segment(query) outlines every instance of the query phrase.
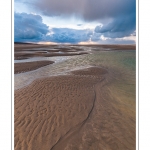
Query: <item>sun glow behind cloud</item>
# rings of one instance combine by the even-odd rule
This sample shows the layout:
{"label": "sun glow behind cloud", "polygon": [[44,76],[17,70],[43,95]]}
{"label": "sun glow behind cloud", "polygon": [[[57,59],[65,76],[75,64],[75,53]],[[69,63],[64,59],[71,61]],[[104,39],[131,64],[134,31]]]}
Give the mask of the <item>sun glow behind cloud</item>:
{"label": "sun glow behind cloud", "polygon": [[127,41],[131,40],[135,42],[136,42],[136,36],[131,35],[131,36],[120,38],[116,38],[116,40],[123,41],[123,40]]}
{"label": "sun glow behind cloud", "polygon": [[88,41],[86,42],[80,42],[77,44],[82,45],[95,45],[100,44],[98,42]]}
{"label": "sun glow behind cloud", "polygon": [[56,45],[58,43],[52,42],[48,42],[42,41],[44,42],[40,41],[42,42],[37,42],[37,44],[41,44],[48,45]]}

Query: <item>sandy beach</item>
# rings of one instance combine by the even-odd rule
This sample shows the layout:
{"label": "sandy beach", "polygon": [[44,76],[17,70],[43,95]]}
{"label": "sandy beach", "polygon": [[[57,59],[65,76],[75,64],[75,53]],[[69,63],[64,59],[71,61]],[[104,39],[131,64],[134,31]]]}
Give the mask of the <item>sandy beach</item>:
{"label": "sandy beach", "polygon": [[[132,150],[136,149],[136,124],[135,77],[135,45],[122,45],[80,46],[73,45],[71,46],[61,47],[57,45],[47,46],[48,45],[15,44],[15,60],[20,59],[20,63],[15,63],[15,82],[25,85],[20,88],[16,88],[14,98],[15,102],[14,111],[14,123],[15,129],[14,142],[15,150]],[[46,61],[25,62],[21,62],[21,59],[29,59],[37,56],[44,57]],[[50,59],[54,56],[69,56],[69,59],[58,63]],[[25,84],[32,77],[34,78],[30,84]],[[57,72],[61,74],[56,75]]]}

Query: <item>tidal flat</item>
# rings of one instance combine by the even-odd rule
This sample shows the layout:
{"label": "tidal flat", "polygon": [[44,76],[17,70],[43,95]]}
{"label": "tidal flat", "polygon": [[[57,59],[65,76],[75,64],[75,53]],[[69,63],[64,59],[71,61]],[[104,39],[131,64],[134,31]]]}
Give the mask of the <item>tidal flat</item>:
{"label": "tidal flat", "polygon": [[14,98],[14,108],[15,144],[15,150],[98,150],[132,150],[136,149],[136,51],[135,45],[49,45],[27,44],[15,44],[14,61],[15,65],[14,86],[15,91]]}

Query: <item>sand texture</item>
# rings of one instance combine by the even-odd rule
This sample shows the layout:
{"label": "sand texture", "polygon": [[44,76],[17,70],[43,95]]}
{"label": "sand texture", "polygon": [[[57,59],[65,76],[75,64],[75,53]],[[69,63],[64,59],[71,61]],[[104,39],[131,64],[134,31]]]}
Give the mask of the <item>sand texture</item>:
{"label": "sand texture", "polygon": [[17,60],[22,59],[26,59],[32,57],[40,57],[40,56],[44,57],[48,57],[61,56],[71,56],[78,55],[89,54],[84,52],[76,53],[53,53],[55,52],[50,53],[38,52],[34,53],[15,53],[15,59]]}
{"label": "sand texture", "polygon": [[135,102],[133,101],[129,102],[124,96],[124,94],[121,90],[115,91],[111,84],[114,82],[110,71],[104,68],[98,67],[91,67],[91,68],[73,71],[69,75],[65,75],[38,79],[34,81],[29,85],[21,89],[15,90],[15,138],[14,136],[15,144],[15,150],[135,150]]}
{"label": "sand texture", "polygon": [[136,46],[134,45],[83,45],[80,47],[79,45],[61,46],[61,47],[58,45],[48,45],[30,44],[21,44],[17,43],[19,44],[15,44],[14,50],[14,56],[15,60],[28,59],[26,58],[38,57],[42,56],[43,57],[48,57],[63,56],[67,56],[82,55],[90,53],[84,50],[83,51],[83,47],[87,49],[89,48],[93,48],[96,51],[105,50],[135,50],[136,48]]}
{"label": "sand texture", "polygon": [[14,56],[15,60],[19,60],[24,59],[35,57],[47,57],[64,56],[70,56],[79,55],[88,54],[87,52],[83,51],[83,49],[77,47],[73,48],[68,47],[64,46],[66,47],[62,47],[60,48],[59,46],[55,45],[48,46],[46,45],[30,44],[15,44],[14,52]]}
{"label": "sand texture", "polygon": [[136,94],[135,90],[136,56],[136,45],[43,45],[33,44],[15,43],[14,56],[15,60],[14,69],[15,74],[14,77],[14,116],[14,149],[17,150],[136,150]]}
{"label": "sand texture", "polygon": [[55,62],[51,61],[33,61],[35,62],[31,62],[19,63],[15,63],[14,66],[14,72],[15,74],[23,72],[31,71],[39,68],[53,63]]}

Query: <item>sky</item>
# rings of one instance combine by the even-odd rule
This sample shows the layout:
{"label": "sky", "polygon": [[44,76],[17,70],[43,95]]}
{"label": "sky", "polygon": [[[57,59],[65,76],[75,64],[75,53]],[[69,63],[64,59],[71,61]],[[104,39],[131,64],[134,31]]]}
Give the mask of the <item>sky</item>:
{"label": "sky", "polygon": [[136,44],[136,0],[14,0],[14,42],[31,42],[53,44],[51,43],[68,44]]}

